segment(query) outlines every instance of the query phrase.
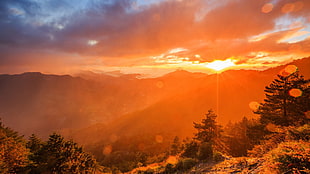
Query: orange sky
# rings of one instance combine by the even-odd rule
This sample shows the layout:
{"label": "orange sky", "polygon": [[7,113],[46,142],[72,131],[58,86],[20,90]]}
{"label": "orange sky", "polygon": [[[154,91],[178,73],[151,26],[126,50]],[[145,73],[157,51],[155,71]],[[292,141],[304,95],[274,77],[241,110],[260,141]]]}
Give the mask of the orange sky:
{"label": "orange sky", "polygon": [[84,0],[78,3],[67,0],[54,2],[50,0],[42,2],[34,0],[18,0],[14,1],[2,0],[0,4],[0,54],[0,73],[19,73],[27,71],[39,71],[47,73],[76,73],[80,71],[89,71],[99,72],[120,71],[124,73],[137,73],[146,74],[147,77],[160,75],[178,69],[210,73],[214,72],[212,68],[222,66],[221,61],[230,68],[239,69],[263,69],[287,63],[295,59],[310,56],[310,0],[220,0],[162,0],[158,1],[128,0],[97,1],[93,0]]}

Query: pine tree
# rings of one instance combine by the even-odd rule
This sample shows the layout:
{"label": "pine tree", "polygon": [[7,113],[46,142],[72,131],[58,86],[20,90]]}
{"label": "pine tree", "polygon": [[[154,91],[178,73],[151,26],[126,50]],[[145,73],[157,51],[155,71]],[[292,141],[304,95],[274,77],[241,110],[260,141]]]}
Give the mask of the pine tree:
{"label": "pine tree", "polygon": [[309,120],[304,113],[310,110],[310,88],[309,86],[310,80],[306,80],[297,71],[288,75],[278,75],[278,78],[272,81],[270,85],[265,87],[266,98],[262,104],[261,102],[259,109],[254,113],[260,115],[260,120],[262,124],[266,124],[270,123],[278,125],[287,126],[293,124],[297,125],[307,123]]}
{"label": "pine tree", "polygon": [[217,115],[211,110],[209,110],[204,119],[202,119],[201,123],[193,123],[195,128],[197,129],[197,133],[195,134],[194,139],[186,143],[185,142],[185,147],[183,152],[180,156],[192,158],[197,158],[200,160],[207,160],[211,158],[213,154],[213,148],[220,144],[219,143],[218,139],[219,141],[220,134],[222,131],[221,126],[216,123],[216,119]]}
{"label": "pine tree", "polygon": [[194,139],[195,139],[201,142],[207,142],[214,143],[216,138],[218,137],[221,131],[221,127],[216,123],[216,119],[217,115],[211,110],[209,110],[207,114],[204,116],[206,116],[205,119],[202,119],[201,123],[195,123],[194,121],[194,128],[198,129],[197,130],[197,132],[195,135]]}
{"label": "pine tree", "polygon": [[231,123],[230,121],[229,125],[228,123],[224,130],[225,136],[223,137],[224,141],[227,146],[229,154],[233,156],[246,156],[247,152],[251,147],[252,146],[249,138],[247,135],[248,129],[249,123],[250,125],[250,120],[248,120],[245,116],[242,120],[236,123]]}
{"label": "pine tree", "polygon": [[176,154],[180,153],[181,149],[181,145],[180,140],[178,136],[175,136],[175,137],[172,144],[171,145],[170,155],[178,155]]}
{"label": "pine tree", "polygon": [[45,147],[45,142],[44,142],[39,138],[36,135],[32,134],[29,138],[27,143],[26,146],[30,151],[29,159],[32,161],[28,167],[30,171],[30,173],[35,173],[33,174],[39,173],[43,173],[47,170],[46,168],[47,164],[46,159],[48,158],[48,154],[44,151],[43,150],[44,145]]}

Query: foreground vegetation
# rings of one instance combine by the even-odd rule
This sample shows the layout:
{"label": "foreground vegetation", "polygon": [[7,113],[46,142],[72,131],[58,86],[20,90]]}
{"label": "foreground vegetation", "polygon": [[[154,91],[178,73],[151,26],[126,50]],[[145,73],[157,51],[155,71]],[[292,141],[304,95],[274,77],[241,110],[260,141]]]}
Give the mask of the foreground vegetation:
{"label": "foreground vegetation", "polygon": [[192,138],[181,139],[177,136],[168,143],[162,143],[162,137],[156,137],[157,144],[152,141],[153,137],[144,136],[127,138],[115,140],[113,144],[103,146],[99,144],[87,149],[88,152],[71,140],[66,140],[59,134],[52,134],[46,142],[33,135],[26,140],[15,131],[0,123],[0,173],[119,173],[123,172],[138,173],[233,173],[241,172],[246,173],[310,173],[310,127],[309,123],[310,117],[310,80],[307,80],[296,71],[284,71],[265,89],[266,99],[254,111],[260,117],[256,119],[249,119],[245,117],[237,123],[230,123],[223,127],[216,122],[217,115],[210,109],[200,123],[194,122],[193,127],[197,130]]}
{"label": "foreground vegetation", "polygon": [[43,141],[38,138],[34,135],[31,136],[27,142],[23,137],[18,135],[18,133],[0,123],[0,173],[94,173],[101,169],[96,161],[93,156],[87,153],[73,141],[67,141],[60,135],[55,133],[49,136],[48,141]]}

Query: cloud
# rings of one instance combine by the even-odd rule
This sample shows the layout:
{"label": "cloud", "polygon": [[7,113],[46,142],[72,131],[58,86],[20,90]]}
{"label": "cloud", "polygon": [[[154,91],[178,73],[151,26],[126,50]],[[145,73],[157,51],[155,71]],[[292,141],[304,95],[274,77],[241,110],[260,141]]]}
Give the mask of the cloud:
{"label": "cloud", "polygon": [[[217,59],[225,60],[230,57],[240,57],[241,61],[246,61],[249,55],[256,52],[268,52],[272,55],[294,54],[309,55],[309,39],[303,39],[293,43],[279,42],[279,40],[306,33],[309,28],[310,1],[300,0],[278,0],[270,1],[264,0],[260,1],[238,0],[213,1],[201,0],[182,1],[176,0],[164,0],[156,3],[137,5],[138,1],[130,0],[116,0],[106,1],[88,0],[74,4],[68,0],[62,2],[49,0],[45,1],[15,0],[0,0],[0,50],[2,55],[0,64],[4,65],[11,60],[17,60],[22,61],[22,55],[28,51],[33,53],[36,49],[43,53],[59,55],[64,54],[64,59],[70,56],[74,60],[75,55],[95,59],[101,59],[104,64],[110,66],[131,66],[152,63],[151,56],[159,56],[177,48],[184,48],[185,51],[174,53],[179,57],[185,57],[192,61],[208,62]],[[53,62],[53,56],[34,55],[34,57],[40,57],[46,62]],[[289,27],[294,20],[301,20],[297,27],[307,28],[303,30]],[[254,37],[260,37],[255,41],[250,39]],[[280,19],[285,19],[285,25]],[[76,62],[83,60],[76,58]],[[195,55],[200,55],[198,59]],[[31,61],[30,57],[26,59]],[[9,64],[13,66],[14,62]]]}

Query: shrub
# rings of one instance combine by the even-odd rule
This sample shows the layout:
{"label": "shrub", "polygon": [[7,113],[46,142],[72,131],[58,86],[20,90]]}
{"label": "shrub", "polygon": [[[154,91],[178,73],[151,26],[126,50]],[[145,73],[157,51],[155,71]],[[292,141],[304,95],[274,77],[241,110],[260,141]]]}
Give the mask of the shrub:
{"label": "shrub", "polygon": [[217,151],[213,153],[213,161],[218,162],[222,161],[226,158],[221,154],[223,153],[221,153]]}
{"label": "shrub", "polygon": [[258,145],[255,145],[252,149],[248,151],[248,155],[252,157],[262,157],[262,156],[278,146],[278,144],[284,141],[285,141],[286,134],[284,133],[275,133],[267,136],[269,137],[265,139],[267,140],[260,141],[262,142]]}
{"label": "shrub", "polygon": [[207,160],[212,159],[213,153],[212,143],[205,142],[201,144],[199,148],[198,155],[198,159],[201,160]]}
{"label": "shrub", "polygon": [[290,139],[296,140],[300,140],[309,141],[310,139],[310,124],[306,124],[304,125],[299,127],[295,129],[288,130],[289,134]]}
{"label": "shrub", "polygon": [[191,158],[196,158],[197,156],[198,151],[199,149],[199,145],[197,141],[193,141],[193,140],[191,141],[186,143],[185,146],[183,153],[181,155],[182,157]]}
{"label": "shrub", "polygon": [[176,169],[180,171],[186,171],[190,169],[196,165],[197,164],[197,160],[196,160],[192,158],[183,158],[185,159],[181,159],[176,165]]}
{"label": "shrub", "polygon": [[310,170],[310,144],[309,142],[301,141],[295,142],[297,141],[289,141],[291,142],[285,142],[281,143],[278,147],[271,151],[265,156],[266,160],[266,164],[265,166],[275,170],[276,171],[280,173],[308,173]]}
{"label": "shrub", "polygon": [[168,163],[165,167],[164,172],[166,174],[170,174],[175,172],[176,171],[173,165],[173,164]]}

